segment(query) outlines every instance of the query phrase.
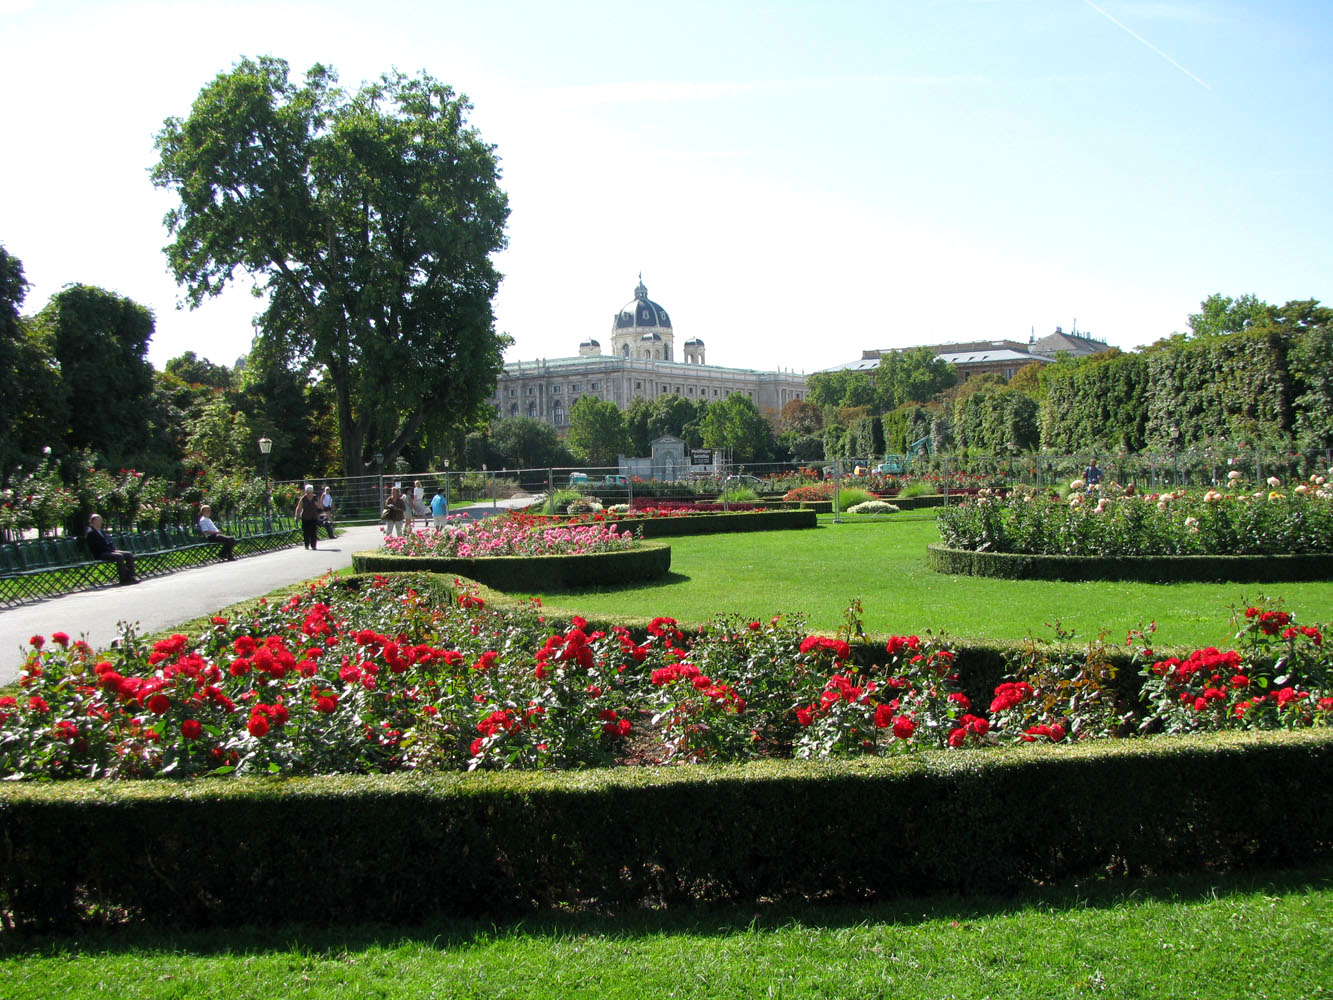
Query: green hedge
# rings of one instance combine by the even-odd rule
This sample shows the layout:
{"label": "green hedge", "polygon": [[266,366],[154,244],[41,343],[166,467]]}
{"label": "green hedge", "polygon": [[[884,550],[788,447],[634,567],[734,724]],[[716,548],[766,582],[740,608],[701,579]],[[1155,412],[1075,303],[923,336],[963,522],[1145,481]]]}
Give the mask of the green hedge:
{"label": "green hedge", "polygon": [[954,752],[832,763],[769,762],[739,767],[628,768],[574,773],[437,775],[7,785],[0,789],[0,906],[13,926],[42,928],[81,921],[146,920],[180,927],[283,923],[414,923],[436,915],[510,914],[548,906],[665,905],[713,901],[752,903],[762,899],[853,900],[904,893],[1006,891],[1056,879],[1307,865],[1333,855],[1333,800],[1326,779],[1333,765],[1333,732],[1234,734]]}
{"label": "green hedge", "polygon": [[380,550],[353,553],[353,568],[359,573],[424,572],[464,576],[500,590],[524,590],[539,585],[543,589],[560,589],[657,579],[668,574],[670,567],[670,546],[664,543],[645,541],[628,550],[580,555],[469,557],[412,557],[391,555]]}
{"label": "green hedge", "polygon": [[608,522],[619,530],[637,532],[641,529],[643,538],[677,537],[690,535],[813,528],[817,526],[816,513],[811,510],[796,509],[746,512],[720,512],[645,519],[632,519],[622,522]]}
{"label": "green hedge", "polygon": [[1098,557],[982,552],[949,548],[939,542],[928,545],[927,560],[930,569],[941,573],[1012,579],[1043,579],[1068,581],[1109,580],[1129,580],[1164,583],[1193,581],[1278,582],[1328,579],[1333,576],[1333,561],[1328,554],[1183,556],[1177,555]]}

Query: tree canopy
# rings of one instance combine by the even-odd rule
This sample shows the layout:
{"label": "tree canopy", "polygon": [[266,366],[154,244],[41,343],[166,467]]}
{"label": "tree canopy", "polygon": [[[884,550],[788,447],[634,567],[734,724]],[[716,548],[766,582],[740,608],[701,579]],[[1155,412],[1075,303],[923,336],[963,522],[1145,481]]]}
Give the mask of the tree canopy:
{"label": "tree canopy", "polygon": [[622,412],[613,402],[601,400],[594,396],[584,394],[570,407],[570,423],[566,443],[575,456],[592,465],[608,466],[616,463],[618,456],[631,451],[632,443]]}
{"label": "tree canopy", "polygon": [[731,461],[740,462],[768,461],[772,458],[776,450],[776,442],[773,429],[761,414],[753,400],[738,393],[733,393],[725,399],[710,404],[702,426],[704,447],[729,449]]}
{"label": "tree canopy", "polygon": [[324,375],[332,383],[345,474],[367,469],[376,450],[392,462],[429,418],[470,426],[479,419],[501,367],[506,337],[496,334],[491,304],[501,278],[490,257],[504,247],[508,207],[494,150],[467,121],[469,102],[429,75],[410,77],[393,71],[351,93],[340,88],[334,71],[316,64],[297,86],[281,58],[244,59],[203,88],[185,119],[169,118],[156,138],[155,185],[175,191],[181,202],[166,215],[168,261],[192,308],[224,290],[239,270],[250,275],[268,302],[260,317],[260,341],[287,364]]}

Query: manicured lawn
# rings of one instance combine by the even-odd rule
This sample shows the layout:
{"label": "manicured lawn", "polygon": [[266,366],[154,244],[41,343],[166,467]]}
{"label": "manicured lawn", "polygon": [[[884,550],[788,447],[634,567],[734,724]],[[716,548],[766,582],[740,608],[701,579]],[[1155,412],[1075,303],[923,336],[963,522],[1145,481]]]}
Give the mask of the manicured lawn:
{"label": "manicured lawn", "polygon": [[1220,584],[1067,583],[1050,581],[1015,581],[939,575],[925,567],[925,547],[939,538],[934,520],[894,518],[834,524],[826,518],[816,529],[671,538],[672,572],[664,581],[628,587],[563,593],[535,590],[522,596],[540,596],[547,608],[589,614],[665,615],[689,622],[703,621],[724,610],[755,618],[783,612],[804,612],[813,629],[835,631],[851,599],[862,599],[867,631],[916,634],[932,628],[960,638],[1018,639],[1057,620],[1086,640],[1105,630],[1112,642],[1123,642],[1127,631],[1154,620],[1159,624],[1158,641],[1165,645],[1221,645],[1227,640],[1228,607],[1249,602],[1261,594],[1285,599],[1287,608],[1305,623],[1333,618],[1333,581],[1260,585]]}
{"label": "manicured lawn", "polygon": [[1312,998],[1333,996],[1333,872],[1323,869],[1306,873],[1100,884],[1036,892],[1015,900],[978,896],[961,899],[902,900],[861,907],[773,907],[609,916],[549,915],[505,924],[445,922],[423,927],[173,933],[133,930],[43,941],[6,936],[0,943],[0,995],[12,1000],[53,997],[200,998],[375,997],[385,1000],[434,998],[743,998],[1084,997]]}

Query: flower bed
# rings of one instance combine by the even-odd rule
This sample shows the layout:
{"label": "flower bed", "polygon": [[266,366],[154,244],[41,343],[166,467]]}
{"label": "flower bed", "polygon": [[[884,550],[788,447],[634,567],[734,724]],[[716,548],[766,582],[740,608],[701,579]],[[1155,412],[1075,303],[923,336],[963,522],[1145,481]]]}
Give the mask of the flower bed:
{"label": "flower bed", "polygon": [[[1162,657],[1153,636],[1134,636],[1143,680],[1142,695],[1119,685],[1104,645],[1073,656],[1034,641],[1010,655],[1001,684],[969,693],[951,645],[941,636],[894,636],[878,649],[805,632],[799,619],[742,620],[725,615],[687,634],[672,618],[655,618],[641,635],[619,626],[603,632],[578,618],[552,629],[536,605],[498,611],[456,581],[452,590],[430,576],[325,581],[230,621],[220,616],[199,636],[175,635],[150,646],[130,633],[118,649],[99,655],[61,633],[34,638],[17,695],[0,700],[0,775],[11,779],[255,773],[383,773],[415,769],[468,770],[904,754],[923,749],[1099,738],[1140,731],[1292,728],[1327,725],[1333,715],[1333,665],[1319,626],[1301,626],[1279,608],[1259,605],[1236,617],[1231,647]],[[847,634],[860,634],[859,609],[849,610]]]}
{"label": "flower bed", "polygon": [[1322,477],[1317,483],[1301,484],[1287,493],[1279,489],[1225,494],[1216,491],[1137,495],[1085,494],[1079,490],[1067,502],[1023,488],[1006,497],[987,495],[941,511],[938,522],[945,548],[978,552],[1109,558],[1170,555],[1174,556],[1293,555],[1333,552],[1333,496],[1324,488]]}
{"label": "flower bed", "polygon": [[425,529],[384,538],[383,549],[394,556],[480,558],[510,556],[580,555],[629,550],[636,544],[634,535],[601,523],[544,520],[527,515],[517,514],[472,521],[452,522],[439,532]]}

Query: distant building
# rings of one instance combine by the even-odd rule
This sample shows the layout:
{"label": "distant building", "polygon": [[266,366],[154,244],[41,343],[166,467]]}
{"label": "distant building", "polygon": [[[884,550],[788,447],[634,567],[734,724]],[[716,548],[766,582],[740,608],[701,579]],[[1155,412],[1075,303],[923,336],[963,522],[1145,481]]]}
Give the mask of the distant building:
{"label": "distant building", "polygon": [[[1049,364],[1061,351],[1076,357],[1090,355],[1108,349],[1107,342],[1082,334],[1066,333],[1058,326],[1053,333],[1039,340],[1033,335],[1027,343],[1011,340],[995,340],[925,345],[940,358],[956,367],[961,382],[975,375],[986,373],[1000,374],[1005,380],[1011,379],[1019,369],[1030,363]],[[864,349],[861,359],[832,367],[824,371],[851,370],[875,370],[882,356],[893,351],[906,351],[916,348]]]}
{"label": "distant building", "polygon": [[674,393],[688,400],[706,399],[712,403],[736,392],[753,400],[761,412],[778,412],[787,402],[807,398],[806,377],[802,374],[710,366],[705,363],[705,343],[694,337],[682,343],[683,360],[676,360],[673,324],[665,308],[650,299],[641,277],[632,301],[618,310],[612,321],[610,355],[603,354],[601,342],[591,338],[580,343],[577,356],[506,363],[491,401],[499,418],[527,416],[563,429],[568,426],[570,408],[579,397],[589,394],[614,403],[623,410],[636,398],[650,399]]}

